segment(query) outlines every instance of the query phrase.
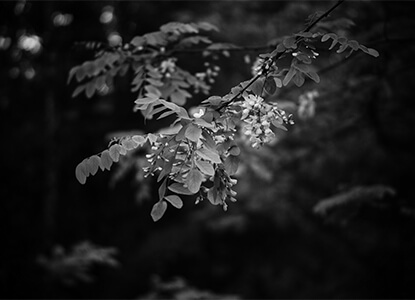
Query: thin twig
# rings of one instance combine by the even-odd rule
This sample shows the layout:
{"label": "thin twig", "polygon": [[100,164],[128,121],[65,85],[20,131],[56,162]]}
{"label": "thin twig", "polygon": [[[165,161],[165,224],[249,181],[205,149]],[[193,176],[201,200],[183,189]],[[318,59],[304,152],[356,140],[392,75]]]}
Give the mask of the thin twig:
{"label": "thin twig", "polygon": [[[246,91],[255,81],[259,79],[262,75],[261,73],[258,74],[252,78],[249,83],[227,102],[224,103],[217,108],[216,111],[219,111],[232,103]],[[346,0],[338,0],[336,4],[334,5],[313,22],[305,28],[302,32],[307,32],[311,30],[314,26],[324,18],[329,16],[329,14],[341,4]],[[274,61],[276,61],[284,54],[285,54],[287,50],[282,51],[284,52],[279,52],[275,55],[267,59]]]}
{"label": "thin twig", "polygon": [[330,13],[345,1],[346,0],[338,0],[336,4],[324,13],[307,27],[303,32],[307,32],[311,30],[314,26],[324,18],[329,16]]}

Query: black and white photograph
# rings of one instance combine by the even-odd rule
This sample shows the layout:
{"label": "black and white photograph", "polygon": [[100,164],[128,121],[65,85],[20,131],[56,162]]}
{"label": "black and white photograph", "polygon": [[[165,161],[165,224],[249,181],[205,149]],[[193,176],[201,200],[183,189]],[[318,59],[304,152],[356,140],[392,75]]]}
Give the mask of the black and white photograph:
{"label": "black and white photograph", "polygon": [[0,2],[0,114],[1,132],[0,229],[0,299],[172,299],[176,300],[309,299],[415,299],[415,1],[357,0],[146,0],[80,1],[12,0]]}

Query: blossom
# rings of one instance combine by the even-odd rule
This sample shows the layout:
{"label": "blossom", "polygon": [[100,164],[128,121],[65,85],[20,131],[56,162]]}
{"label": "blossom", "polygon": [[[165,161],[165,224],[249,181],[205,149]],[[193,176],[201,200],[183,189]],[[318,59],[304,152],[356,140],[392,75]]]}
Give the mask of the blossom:
{"label": "blossom", "polygon": [[161,62],[160,69],[161,73],[170,74],[175,72],[176,66],[176,59],[174,58],[169,58]]}
{"label": "blossom", "polygon": [[319,95],[318,91],[314,90],[310,91],[309,91],[304,94],[300,95],[299,99],[298,114],[300,118],[305,120],[311,118],[315,115],[315,108],[316,104],[314,99],[319,96]]}
{"label": "blossom", "polygon": [[278,128],[285,129],[285,127],[281,124],[293,124],[292,120],[287,116],[283,110],[279,109],[276,103],[266,103],[263,98],[259,96],[251,94],[243,98],[244,100],[241,105],[242,111],[241,120],[246,123],[243,129],[245,135],[249,137],[249,140],[254,148],[258,148],[264,144],[272,141],[275,137],[275,135],[271,128],[271,124]]}

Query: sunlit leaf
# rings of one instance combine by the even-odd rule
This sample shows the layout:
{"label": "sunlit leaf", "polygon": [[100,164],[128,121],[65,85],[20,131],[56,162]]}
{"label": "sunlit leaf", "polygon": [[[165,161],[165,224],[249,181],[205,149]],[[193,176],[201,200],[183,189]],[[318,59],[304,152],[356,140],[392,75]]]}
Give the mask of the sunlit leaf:
{"label": "sunlit leaf", "polygon": [[196,153],[202,158],[210,161],[214,163],[221,163],[221,160],[219,154],[215,151],[211,149],[203,148],[196,150]]}
{"label": "sunlit leaf", "polygon": [[157,135],[151,133],[150,132],[147,136],[148,141],[152,144],[153,144],[157,141],[158,137]]}
{"label": "sunlit leaf", "polygon": [[211,163],[207,162],[208,161],[195,160],[195,163],[197,167],[198,167],[201,172],[209,176],[213,176],[215,172],[213,167]]}
{"label": "sunlit leaf", "polygon": [[121,146],[117,144],[113,145],[109,148],[109,154],[111,158],[114,162],[118,162],[121,148]]}
{"label": "sunlit leaf", "polygon": [[189,189],[183,186],[183,184],[175,182],[169,186],[168,187],[169,190],[175,193],[185,195],[192,195],[195,193],[190,191],[189,190]]}
{"label": "sunlit leaf", "polygon": [[154,222],[155,222],[162,218],[167,208],[167,202],[163,201],[158,201],[160,202],[155,203],[153,207],[151,212],[151,216]]}
{"label": "sunlit leaf", "polygon": [[101,165],[104,169],[109,170],[110,170],[111,165],[113,164],[113,160],[111,159],[110,154],[108,150],[106,150],[102,152],[101,157]]}
{"label": "sunlit leaf", "polygon": [[122,142],[122,147],[127,150],[131,150],[136,148],[138,145],[139,144],[132,139],[124,139]]}
{"label": "sunlit leaf", "polygon": [[218,205],[222,203],[222,201],[217,192],[216,188],[214,187],[213,187],[209,189],[207,195],[208,200],[214,205]]}
{"label": "sunlit leaf", "polygon": [[216,148],[216,144],[212,137],[207,131],[203,131],[202,135],[203,139],[202,141],[205,147],[211,150],[214,150]]}
{"label": "sunlit leaf", "polygon": [[185,132],[185,137],[190,140],[194,142],[198,142],[200,138],[202,133],[202,129],[199,128],[199,127],[192,124],[189,124],[189,126],[187,126],[187,128]]}
{"label": "sunlit leaf", "polygon": [[90,173],[86,170],[85,161],[87,160],[85,160],[78,164],[75,170],[75,174],[77,179],[81,184],[85,184],[86,180],[86,178],[89,174]]}
{"label": "sunlit leaf", "polygon": [[204,178],[200,171],[199,170],[194,168],[190,170],[186,178],[186,184],[190,192],[195,193],[199,191],[201,184]]}
{"label": "sunlit leaf", "polygon": [[146,96],[157,99],[162,95],[159,89],[158,89],[152,85],[147,85],[143,88],[147,91]]}
{"label": "sunlit leaf", "polygon": [[158,120],[160,120],[161,119],[169,116],[175,114],[175,112],[173,111],[167,111],[161,114],[160,115],[157,119]]}
{"label": "sunlit leaf", "polygon": [[134,101],[134,103],[138,105],[149,104],[154,102],[157,101],[157,98],[147,97],[143,98],[140,98]]}
{"label": "sunlit leaf", "polygon": [[194,123],[203,127],[208,128],[213,128],[216,126],[212,123],[210,123],[203,119],[199,118],[198,118],[194,120]]}
{"label": "sunlit leaf", "polygon": [[134,140],[137,144],[141,146],[145,144],[146,140],[143,136],[138,135],[134,135],[133,137],[132,135],[132,140]]}
{"label": "sunlit leaf", "polygon": [[175,195],[170,195],[163,198],[166,200],[174,206],[174,207],[179,209],[183,207],[183,202],[181,198],[179,196]]}
{"label": "sunlit leaf", "polygon": [[174,159],[172,156],[171,159],[167,162],[165,162],[164,166],[163,166],[161,171],[157,179],[158,183],[160,181],[171,172],[173,165]]}
{"label": "sunlit leaf", "polygon": [[87,171],[93,175],[95,175],[98,170],[98,169],[100,165],[101,164],[100,159],[97,155],[94,155],[90,157],[86,163]]}
{"label": "sunlit leaf", "polygon": [[173,103],[160,99],[159,102],[160,103],[169,109],[175,112],[180,117],[183,119],[190,119],[188,114],[186,110],[184,108],[177,105]]}
{"label": "sunlit leaf", "polygon": [[128,150],[122,145],[120,145],[119,154],[122,155],[126,155]]}

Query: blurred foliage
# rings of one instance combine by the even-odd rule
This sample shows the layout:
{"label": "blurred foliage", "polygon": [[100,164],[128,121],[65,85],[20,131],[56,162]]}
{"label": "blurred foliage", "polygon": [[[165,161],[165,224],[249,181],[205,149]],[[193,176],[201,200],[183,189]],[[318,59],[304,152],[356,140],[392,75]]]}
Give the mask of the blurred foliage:
{"label": "blurred foliage", "polygon": [[179,300],[202,299],[216,299],[233,300],[240,299],[239,297],[230,295],[216,295],[208,291],[202,291],[189,286],[187,282],[181,278],[175,278],[167,282],[163,282],[159,277],[155,276],[152,279],[152,283],[153,287],[151,292],[137,299],[175,299]]}
{"label": "blurred foliage", "polygon": [[[148,214],[158,191],[149,182],[149,201],[135,202],[134,197],[142,184],[134,179],[137,173],[131,169],[111,188],[107,188],[113,174],[102,173],[84,186],[79,185],[73,175],[74,166],[88,153],[97,153],[105,147],[104,140],[108,132],[125,131],[144,123],[140,116],[131,111],[130,79],[127,75],[89,99],[70,99],[74,86],[66,86],[67,75],[71,67],[93,58],[93,51],[86,51],[84,46],[73,46],[75,42],[98,41],[105,45],[157,30],[163,24],[170,22],[210,22],[223,30],[214,36],[217,41],[253,46],[251,51],[218,59],[221,71],[212,87],[211,93],[220,95],[228,92],[230,87],[251,76],[251,65],[258,53],[254,48],[302,29],[305,18],[312,12],[326,10],[332,2],[298,1],[207,1],[203,3],[179,1],[47,2],[16,1],[0,3],[0,118],[2,133],[1,157],[4,177],[0,191],[5,233],[1,250],[0,277],[1,296],[5,298],[134,298],[157,291],[151,279],[154,274],[166,284],[178,277],[186,281],[184,290],[211,291],[212,295],[235,295],[241,298],[412,298],[415,294],[413,272],[415,267],[414,206],[415,191],[412,182],[415,177],[414,136],[415,110],[412,93],[414,82],[414,5],[410,2],[388,1],[347,1],[332,14],[337,18],[349,18],[356,24],[339,30],[338,35],[344,34],[380,51],[379,59],[370,59],[357,53],[344,60],[344,55],[321,52],[320,84],[308,81],[300,88],[286,88],[275,94],[275,101],[287,104],[286,110],[294,114],[296,125],[273,146],[254,153],[242,154],[247,166],[239,178],[238,188],[239,204],[225,213],[201,202],[198,206],[185,205],[181,212],[169,210],[161,222],[154,224]],[[67,249],[83,240],[118,248],[119,268],[93,268],[94,281],[69,287],[50,279],[50,273],[36,262],[36,258],[58,245]],[[341,219],[326,219],[313,213],[313,209],[321,200],[362,187],[384,186],[393,189],[395,193],[366,205],[337,207],[333,212]],[[319,91],[314,100],[314,116],[302,119],[296,114],[302,96],[313,90]],[[169,122],[148,122],[140,129],[147,132],[156,131]],[[203,100],[202,96],[188,101],[191,107]],[[195,65],[191,58],[186,64]],[[348,222],[340,222],[345,215]]]}
{"label": "blurred foliage", "polygon": [[73,246],[70,252],[66,253],[64,248],[58,245],[53,248],[52,257],[48,258],[42,255],[37,258],[37,262],[46,269],[47,269],[52,277],[66,285],[75,285],[78,281],[89,282],[94,281],[90,274],[92,265],[96,264],[117,267],[119,263],[112,257],[117,251],[113,248],[105,248],[99,247],[87,241]]}

